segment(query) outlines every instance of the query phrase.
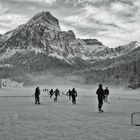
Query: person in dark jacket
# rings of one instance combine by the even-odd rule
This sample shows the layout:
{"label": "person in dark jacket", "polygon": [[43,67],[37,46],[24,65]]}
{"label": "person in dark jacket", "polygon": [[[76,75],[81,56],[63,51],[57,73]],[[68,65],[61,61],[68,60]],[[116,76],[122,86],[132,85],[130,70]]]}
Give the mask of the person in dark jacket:
{"label": "person in dark jacket", "polygon": [[35,104],[40,104],[40,100],[39,95],[40,97],[40,90],[38,86],[35,91]]}
{"label": "person in dark jacket", "polygon": [[69,88],[69,91],[65,94],[69,96],[69,100],[71,100],[71,90]]}
{"label": "person in dark jacket", "polygon": [[54,97],[54,102],[57,102],[57,98],[60,94],[60,92],[57,88],[54,92],[55,98]]}
{"label": "person in dark jacket", "polygon": [[102,87],[102,84],[99,84],[99,87],[96,92],[98,99],[98,108],[99,112],[103,112],[102,108],[104,96],[104,91]]}
{"label": "person in dark jacket", "polygon": [[54,93],[53,89],[52,88],[49,92],[50,96],[50,99]]}
{"label": "person in dark jacket", "polygon": [[71,92],[72,102],[73,104],[77,104],[76,103],[77,92],[74,87]]}
{"label": "person in dark jacket", "polygon": [[104,101],[108,103],[110,102],[108,102],[108,98],[109,92],[108,87],[106,87],[105,91],[104,89],[104,94],[105,98]]}

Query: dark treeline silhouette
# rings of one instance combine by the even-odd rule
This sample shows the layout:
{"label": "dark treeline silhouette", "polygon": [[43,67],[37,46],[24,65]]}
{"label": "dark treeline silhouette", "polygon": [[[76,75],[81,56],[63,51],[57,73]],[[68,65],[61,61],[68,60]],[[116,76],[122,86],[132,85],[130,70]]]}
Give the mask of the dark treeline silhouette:
{"label": "dark treeline silhouette", "polygon": [[[115,61],[115,59],[112,59],[95,63],[93,68],[86,71],[82,74],[80,73],[81,77],[82,75],[84,80],[85,79],[84,83],[89,84],[103,83],[111,85],[120,85],[125,87],[129,87],[130,88],[135,89],[140,87],[140,59],[133,59],[136,57],[132,57],[131,59],[129,58],[130,61],[124,58],[122,60]],[[120,61],[120,63],[118,62]]]}

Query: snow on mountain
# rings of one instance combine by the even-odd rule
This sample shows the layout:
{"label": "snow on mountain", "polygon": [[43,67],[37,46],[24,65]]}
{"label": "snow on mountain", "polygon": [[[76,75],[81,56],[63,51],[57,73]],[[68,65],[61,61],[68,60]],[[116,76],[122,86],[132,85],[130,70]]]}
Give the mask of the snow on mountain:
{"label": "snow on mountain", "polygon": [[[50,12],[45,12],[43,11],[33,16],[28,22],[9,32],[3,35],[0,39],[0,52],[5,52],[5,54],[1,57],[4,58],[9,57],[18,51],[23,50],[32,50],[36,52],[36,53],[40,53],[42,52],[47,54],[52,57],[54,57],[60,59],[69,60],[73,59],[77,57],[81,59],[86,60],[93,59],[93,57],[97,57],[96,54],[104,50],[105,47],[102,43],[95,39],[77,39],[73,31],[72,30],[66,31],[62,31],[60,28],[58,19],[53,16]],[[71,57],[68,56],[73,56]]]}
{"label": "snow on mountain", "polygon": [[120,46],[116,48],[110,48],[106,46],[102,45],[97,45],[99,44],[94,45],[90,44],[91,45],[85,45],[85,44],[83,45],[86,51],[86,52],[90,57],[90,59],[99,60],[103,59],[112,58],[110,59],[114,58],[124,55],[130,52],[139,47],[140,47],[140,43],[136,41],[134,41],[126,45]]}
{"label": "snow on mountain", "polygon": [[51,53],[48,55],[59,59],[64,59],[64,57],[60,55],[59,55],[56,53]]}
{"label": "snow on mountain", "polygon": [[[114,48],[110,48],[104,45],[96,39],[84,39],[76,38],[76,36],[72,30],[66,31],[62,31],[59,25],[59,20],[50,13],[44,11],[37,14],[26,23],[20,26],[13,30],[6,33],[0,37],[0,57],[1,77],[7,77],[15,79],[18,81],[30,82],[32,74],[38,73],[39,72],[60,74],[69,73],[74,73],[79,72],[81,78],[83,73],[87,82],[92,82],[98,80],[104,81],[103,77],[104,78],[112,77],[112,71],[114,71],[114,79],[118,78],[124,75],[124,79],[127,79],[132,72],[133,75],[133,71],[128,71],[135,69],[132,68],[133,64],[132,59],[136,57],[139,63],[140,46],[140,42],[134,41],[126,45],[121,46]],[[124,83],[126,81],[120,80]],[[112,78],[110,81],[113,82]],[[138,67],[140,65],[135,65]],[[106,76],[103,75],[106,74]]]}
{"label": "snow on mountain", "polygon": [[5,42],[14,34],[12,33],[14,32],[10,31],[5,34],[0,36],[0,43]]}
{"label": "snow on mountain", "polygon": [[62,59],[68,62],[74,61],[71,59],[77,58],[77,57],[85,61],[93,60],[97,60],[118,57],[127,53],[128,53],[133,50],[140,46],[138,42],[134,41],[127,45],[116,47],[118,48],[110,48],[106,46],[104,46],[101,42],[96,39],[81,39],[77,38],[72,30],[66,31],[62,31],[59,25],[59,20],[53,16],[50,12],[44,12],[44,11],[35,15],[26,23],[9,32],[8,32],[0,37],[0,52],[2,52],[1,58],[0,59],[4,59],[9,57],[13,55],[17,52],[21,50],[31,50],[36,52],[36,54],[38,53],[42,53],[46,54],[51,57],[56,57],[54,58]]}

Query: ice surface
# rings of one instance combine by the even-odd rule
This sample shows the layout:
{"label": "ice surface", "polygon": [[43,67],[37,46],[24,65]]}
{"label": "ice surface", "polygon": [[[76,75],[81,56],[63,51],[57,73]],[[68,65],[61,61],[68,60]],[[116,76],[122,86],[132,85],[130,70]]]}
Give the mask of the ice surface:
{"label": "ice surface", "polygon": [[[110,89],[110,96],[109,98],[110,104],[104,103],[104,113],[97,113],[97,101],[95,93],[96,88],[89,87],[91,88],[84,87],[77,87],[76,89],[78,93],[77,105],[72,105],[67,96],[60,96],[57,103],[53,103],[53,98],[49,99],[47,92],[44,92],[41,90],[41,105],[35,105],[33,96],[34,88],[6,88],[0,89],[0,139],[3,140],[140,140],[140,127],[136,126],[131,126],[130,116],[132,112],[140,112],[140,94],[139,90]],[[58,88],[65,93],[70,88],[73,86],[55,86],[55,88]],[[41,89],[45,88],[54,88],[53,86],[45,87],[42,86]]]}

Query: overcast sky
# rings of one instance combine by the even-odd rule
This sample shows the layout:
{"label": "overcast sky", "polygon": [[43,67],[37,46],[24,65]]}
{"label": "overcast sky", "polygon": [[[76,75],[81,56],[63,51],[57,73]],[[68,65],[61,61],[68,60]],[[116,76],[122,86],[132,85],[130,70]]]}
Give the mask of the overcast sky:
{"label": "overcast sky", "polygon": [[21,24],[25,23],[35,14],[42,11],[50,11],[55,17],[59,19],[60,23],[61,30],[70,30],[70,29],[74,31],[77,37],[84,38],[94,38],[98,39],[105,45],[111,47],[117,47],[117,46],[129,43],[131,41],[136,41],[134,40],[140,41],[140,0],[0,0],[0,33],[4,33],[10,30],[15,28]]}

